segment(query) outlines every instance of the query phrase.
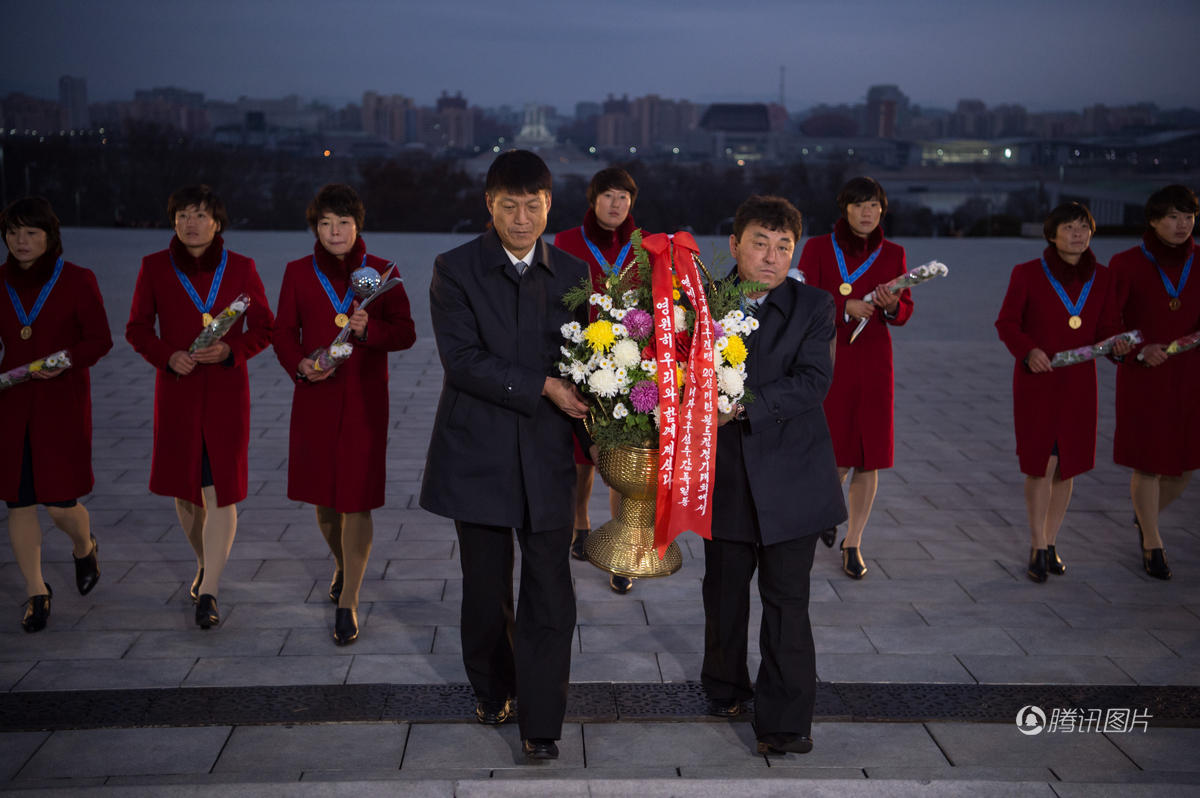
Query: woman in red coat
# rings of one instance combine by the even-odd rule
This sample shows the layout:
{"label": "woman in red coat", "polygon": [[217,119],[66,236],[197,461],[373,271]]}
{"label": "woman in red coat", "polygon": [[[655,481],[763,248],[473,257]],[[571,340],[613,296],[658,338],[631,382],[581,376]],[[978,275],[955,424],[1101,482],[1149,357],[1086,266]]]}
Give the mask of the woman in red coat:
{"label": "woman in red coat", "polygon": [[[382,274],[389,264],[384,259],[368,254],[361,232],[366,212],[362,202],[350,186],[334,184],[323,187],[306,210],[308,223],[317,237],[312,254],[286,264],[279,302],[275,351],[280,364],[295,381],[291,419],[287,497],[316,505],[316,522],[335,559],[336,569],[328,596],[336,605],[334,640],[339,645],[351,644],[358,637],[357,606],[373,539],[372,510],[384,504],[389,411],[387,353],[412,347],[416,335],[406,292],[401,284],[381,296],[366,309],[356,305],[350,279],[353,271],[367,266]],[[321,370],[310,355],[327,345],[348,325],[353,350],[348,359],[331,369]]]}
{"label": "woman in red coat", "polygon": [[113,347],[101,294],[92,271],[63,260],[58,220],[47,200],[29,197],[14,202],[0,214],[0,226],[9,254],[0,271],[5,296],[0,297],[0,371],[8,371],[66,349],[71,366],[34,372],[31,380],[0,390],[0,441],[4,441],[0,462],[0,496],[7,502],[9,534],[16,561],[26,583],[27,597],[22,626],[27,633],[44,629],[50,613],[51,587],[43,581],[41,566],[42,531],[35,506],[44,504],[53,524],[72,538],[77,588],[81,596],[90,592],[99,579],[98,546],[90,530],[89,513],[77,499],[91,491],[94,483],[91,454],[91,414],[89,368]]}
{"label": "woman in red coat", "polygon": [[[195,623],[205,630],[219,623],[217,600],[220,578],[236,533],[236,506],[247,494],[249,423],[249,384],[246,362],[270,343],[273,318],[253,260],[225,249],[220,233],[229,223],[222,200],[208,187],[201,185],[182,188],[169,198],[167,211],[176,232],[168,249],[143,257],[126,329],[126,339],[156,370],[153,454],[149,488],[155,494],[174,497],[178,519],[197,557],[198,569],[189,592],[196,603]],[[188,348],[204,326],[242,293],[251,299],[243,317],[219,341],[190,353]]]}
{"label": "woman in red coat", "polygon": [[[833,439],[840,478],[844,480],[852,468],[848,505],[849,516],[847,534],[842,543],[843,572],[859,580],[868,572],[860,551],[862,534],[870,514],[878,484],[877,470],[893,466],[894,434],[894,384],[889,326],[905,325],[914,310],[909,289],[893,294],[884,284],[907,272],[904,248],[884,239],[881,224],[888,205],[885,190],[871,177],[856,177],[841,189],[836,202],[842,214],[831,234],[811,239],[805,244],[798,264],[808,283],[832,293],[837,307],[837,340],[833,382],[823,406]],[[869,321],[851,345],[850,338],[860,319]],[[874,296],[870,304],[862,299],[873,290]]]}
{"label": "woman in red coat", "polygon": [[[630,238],[637,227],[630,212],[638,194],[637,184],[628,172],[618,167],[609,167],[596,173],[591,180],[587,192],[589,206],[581,226],[560,232],[555,237],[553,245],[587,262],[593,287],[596,292],[604,292],[607,278],[634,261]],[[591,527],[588,508],[594,477],[594,466],[576,440],[575,445],[576,481],[575,519],[571,553],[575,559],[586,560],[585,546]],[[632,578],[614,574],[610,578],[610,589],[620,594],[628,593],[633,583]],[[617,515],[620,493],[610,489],[610,511],[613,518]]]}
{"label": "woman in red coat", "polygon": [[1116,279],[1118,302],[1125,327],[1142,330],[1144,344],[1136,357],[1126,357],[1117,369],[1114,462],[1133,469],[1130,489],[1145,571],[1154,578],[1169,579],[1172,574],[1165,557],[1159,522],[1160,513],[1181,495],[1200,461],[1200,419],[1195,411],[1200,404],[1200,348],[1171,355],[1164,350],[1173,340],[1200,330],[1200,279],[1193,275],[1198,249],[1192,235],[1198,208],[1197,195],[1183,185],[1170,185],[1151,195],[1145,207],[1148,229],[1139,245],[1116,255],[1110,263]]}
{"label": "woman in red coat", "polygon": [[[1002,341],[1016,359],[1013,377],[1013,403],[1018,459],[1025,481],[1024,495],[1031,533],[1031,552],[1026,574],[1035,582],[1045,582],[1049,573],[1062,575],[1066,570],[1054,544],[1071,497],[1074,476],[1093,469],[1097,426],[1097,381],[1094,361],[1051,369],[1051,357],[1061,351],[1086,346],[1121,332],[1110,272],[1097,262],[1089,247],[1096,223],[1087,208],[1071,201],[1054,209],[1044,222],[1044,237],[1049,243],[1040,258],[1016,265],[995,326]],[[1121,342],[1114,351],[1119,356],[1130,351],[1129,343]]]}

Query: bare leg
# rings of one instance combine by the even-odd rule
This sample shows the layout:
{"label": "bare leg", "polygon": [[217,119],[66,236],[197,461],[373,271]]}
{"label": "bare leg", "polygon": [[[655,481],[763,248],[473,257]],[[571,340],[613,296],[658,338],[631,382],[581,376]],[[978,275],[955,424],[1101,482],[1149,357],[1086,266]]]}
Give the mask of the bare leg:
{"label": "bare leg", "polygon": [[343,517],[341,513],[331,508],[317,505],[316,510],[317,525],[326,541],[335,560],[336,571],[344,571],[343,536]]}
{"label": "bare leg", "polygon": [[871,512],[878,485],[878,470],[863,471],[856,469],[850,479],[850,485],[848,493],[848,526],[844,544],[848,548],[856,548],[861,546],[861,538]]}
{"label": "bare leg", "polygon": [[81,559],[92,553],[93,548],[91,542],[90,517],[83,504],[78,502],[73,506],[68,508],[50,507],[45,508],[56,527],[66,533],[70,538],[73,544],[73,554],[75,558]]}
{"label": "bare leg", "polygon": [[27,596],[43,595],[47,592],[41,569],[42,532],[38,518],[36,504],[9,510],[8,524],[10,540],[19,569],[26,583]]}
{"label": "bare leg", "polygon": [[1177,477],[1173,476],[1159,476],[1159,512],[1163,510],[1181,496],[1190,480],[1193,472],[1188,471]]}
{"label": "bare leg", "polygon": [[593,486],[595,469],[593,465],[576,463],[576,486],[574,516],[574,528],[584,530],[590,529],[590,519],[588,509],[588,504]]}
{"label": "bare leg", "polygon": [[[1031,533],[1031,549],[1043,549],[1053,543],[1066,509],[1057,475],[1058,457],[1052,454],[1048,459],[1046,468],[1043,476],[1037,477],[1026,475],[1024,492],[1028,519]],[[1056,498],[1062,503],[1060,513],[1054,504]],[[1070,493],[1070,485],[1068,484],[1065,499],[1069,503]]]}
{"label": "bare leg", "polygon": [[203,549],[205,553],[204,576],[199,590],[200,594],[218,595],[220,578],[228,558],[236,532],[237,522],[237,511],[236,504],[217,506],[215,486],[204,486],[202,490],[206,517],[202,531]]}
{"label": "bare leg", "polygon": [[202,532],[206,515],[204,507],[196,505],[184,499],[175,498],[175,507],[180,524],[195,553],[198,567],[203,568],[205,564],[203,537]]}
{"label": "bare leg", "polygon": [[1155,474],[1135,470],[1131,476],[1130,491],[1135,514],[1142,531],[1142,544],[1145,551],[1164,547],[1159,531],[1158,519],[1161,502],[1160,477]]}
{"label": "bare leg", "polygon": [[344,513],[343,530],[343,541],[345,562],[344,585],[338,603],[339,608],[355,609],[358,605],[360,588],[363,582],[373,541],[373,523],[370,511]]}
{"label": "bare leg", "polygon": [[1059,530],[1062,524],[1071,499],[1073,488],[1073,478],[1062,481],[1056,473],[1051,482],[1050,500],[1044,528],[1045,540],[1047,545],[1054,545]]}

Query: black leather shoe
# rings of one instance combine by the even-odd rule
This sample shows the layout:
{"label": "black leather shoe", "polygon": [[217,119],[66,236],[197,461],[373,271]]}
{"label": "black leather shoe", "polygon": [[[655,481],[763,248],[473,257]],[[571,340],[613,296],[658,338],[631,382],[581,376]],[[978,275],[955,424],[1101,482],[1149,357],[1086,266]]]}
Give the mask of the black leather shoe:
{"label": "black leather shoe", "polygon": [[534,738],[522,740],[523,751],[527,760],[554,760],[558,758],[559,754],[558,748],[554,740]]}
{"label": "black leather shoe", "polygon": [[193,603],[197,603],[199,598],[199,588],[202,583],[204,574],[204,567],[199,567],[189,591],[189,594]]}
{"label": "black leather shoe", "polygon": [[726,701],[722,701],[714,699],[709,699],[707,703],[707,714],[711,716],[723,718],[730,718],[738,716],[744,711],[742,702],[736,700]]}
{"label": "black leather shoe", "polygon": [[623,595],[629,593],[633,586],[633,578],[614,574],[610,576],[610,589],[615,593]]}
{"label": "black leather shoe", "polygon": [[1047,545],[1047,569],[1050,574],[1059,575],[1065,574],[1066,569],[1065,565],[1057,553],[1054,544]]}
{"label": "black leather shoe", "polygon": [[1168,565],[1165,556],[1164,548],[1158,548],[1149,550],[1143,550],[1143,565],[1147,574],[1157,579],[1166,580],[1170,580],[1173,575]]}
{"label": "black leather shoe", "polygon": [[811,752],[814,743],[810,737],[794,734],[775,733],[762,735],[757,738],[757,753],[765,755],[770,754],[779,755],[789,753],[805,754]]}
{"label": "black leather shoe", "polygon": [[570,552],[572,557],[577,560],[586,561],[588,560],[585,549],[587,539],[590,533],[590,529],[574,529]]}
{"label": "black leather shoe", "polygon": [[98,544],[95,537],[91,535],[92,548],[89,554],[82,558],[74,558],[76,586],[80,595],[86,595],[93,589],[98,582],[100,575],[100,570],[97,559],[98,549]]}
{"label": "black leather shoe", "polygon": [[351,644],[357,639],[359,632],[356,609],[339,607],[336,611],[335,618],[335,625],[333,637],[335,642],[339,647]]}
{"label": "black leather shoe", "polygon": [[843,564],[842,569],[849,576],[854,579],[862,579],[868,571],[868,569],[858,547],[846,547],[843,539],[841,546]]}
{"label": "black leather shoe", "polygon": [[1033,581],[1039,583],[1043,583],[1047,580],[1048,564],[1048,554],[1047,549],[1031,549],[1030,557],[1027,569],[1027,576]]}
{"label": "black leather shoe", "polygon": [[220,620],[219,612],[216,598],[210,594],[200,594],[197,601],[195,612],[195,620],[197,625],[202,629],[206,630],[219,624]]}
{"label": "black leather shoe", "polygon": [[478,722],[484,725],[497,726],[506,722],[513,715],[512,699],[507,699],[501,702],[489,701],[477,701],[475,713]]}
{"label": "black leather shoe", "polygon": [[827,548],[832,548],[836,541],[836,528],[830,528],[819,533],[819,538]]}
{"label": "black leather shoe", "polygon": [[32,633],[39,631],[45,628],[51,609],[51,600],[53,592],[49,585],[45,583],[46,593],[29,597],[25,603],[25,611],[21,625],[25,632]]}
{"label": "black leather shoe", "polygon": [[339,602],[344,584],[344,572],[341,570],[336,570],[331,582],[328,595],[331,601],[336,604]]}

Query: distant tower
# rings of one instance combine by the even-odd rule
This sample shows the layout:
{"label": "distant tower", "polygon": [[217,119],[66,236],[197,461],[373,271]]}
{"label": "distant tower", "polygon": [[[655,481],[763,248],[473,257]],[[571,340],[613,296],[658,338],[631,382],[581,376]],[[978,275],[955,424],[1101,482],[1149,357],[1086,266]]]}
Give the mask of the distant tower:
{"label": "distant tower", "polygon": [[70,129],[88,129],[90,122],[88,107],[86,79],[82,77],[62,76],[59,82],[59,104],[62,110],[62,127]]}
{"label": "distant tower", "polygon": [[532,149],[553,145],[556,141],[555,137],[549,130],[545,122],[546,114],[544,106],[533,103],[527,103],[525,107],[522,127],[516,137],[515,143],[517,147]]}

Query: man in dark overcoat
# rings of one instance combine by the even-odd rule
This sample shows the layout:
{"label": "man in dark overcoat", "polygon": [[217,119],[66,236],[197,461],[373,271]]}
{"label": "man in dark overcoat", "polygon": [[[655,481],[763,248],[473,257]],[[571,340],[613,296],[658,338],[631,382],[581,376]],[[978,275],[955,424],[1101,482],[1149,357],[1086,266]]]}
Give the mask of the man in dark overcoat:
{"label": "man in dark overcoat", "polygon": [[[729,246],[737,267],[730,279],[766,284],[766,290],[749,295],[747,309],[760,323],[747,339],[746,386],[755,400],[735,406],[718,431],[711,541],[705,541],[705,571],[702,588],[705,613],[705,650],[701,675],[711,714],[727,717],[741,713],[744,701],[755,697],[755,726],[760,754],[811,751],[811,728],[816,680],[814,647],[808,613],[809,579],[817,538],[848,518],[822,404],[833,376],[834,304],[828,293],[786,278],[801,231],[801,213],[780,197],[752,196],[738,209]],[[750,684],[747,662],[747,640],[750,606],[749,583],[757,567],[762,609],[760,644],[762,658],[755,689]]]}
{"label": "man in dark overcoat", "polygon": [[[556,759],[567,695],[571,649],[576,616],[569,561],[575,475],[572,451],[572,426],[586,414],[588,406],[574,386],[556,375],[562,340],[561,325],[577,319],[562,303],[562,295],[588,276],[586,263],[542,241],[551,202],[551,174],[542,159],[532,152],[516,150],[500,154],[489,169],[484,196],[493,221],[489,232],[436,258],[430,289],[430,312],[444,376],[419,501],[424,510],[455,519],[463,581],[461,629],[464,666],[477,698],[476,717],[482,724],[497,725],[509,719],[515,697],[524,753],[528,759]],[[516,615],[513,600],[514,532],[523,558]]]}

